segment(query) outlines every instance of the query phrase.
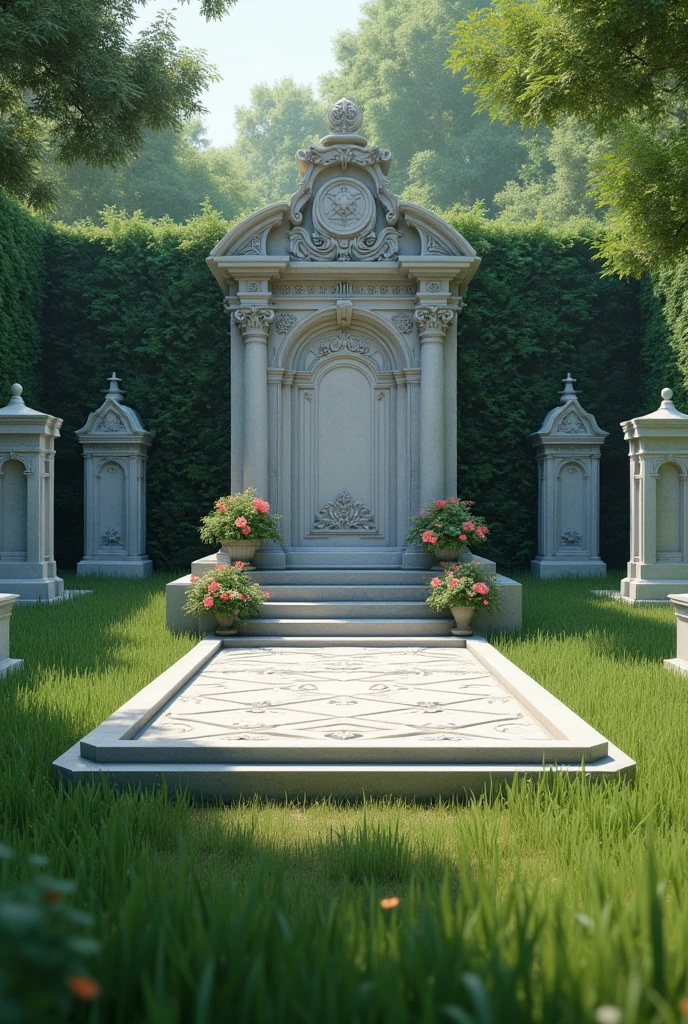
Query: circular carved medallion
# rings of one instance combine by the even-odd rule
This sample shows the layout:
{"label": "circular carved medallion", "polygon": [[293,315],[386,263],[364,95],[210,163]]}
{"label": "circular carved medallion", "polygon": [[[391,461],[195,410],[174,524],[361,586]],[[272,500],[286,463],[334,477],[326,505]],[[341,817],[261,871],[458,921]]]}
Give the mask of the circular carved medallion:
{"label": "circular carved medallion", "polygon": [[330,181],[318,191],[313,203],[313,222],[318,231],[326,235],[344,238],[349,238],[367,233],[374,227],[376,211],[375,202],[371,193],[365,186],[350,178],[339,177]]}

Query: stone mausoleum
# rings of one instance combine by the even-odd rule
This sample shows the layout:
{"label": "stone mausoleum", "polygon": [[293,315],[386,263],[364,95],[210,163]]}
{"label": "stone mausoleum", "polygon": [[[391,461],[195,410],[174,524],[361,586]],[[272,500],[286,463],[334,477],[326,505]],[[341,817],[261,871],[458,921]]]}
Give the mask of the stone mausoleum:
{"label": "stone mausoleum", "polygon": [[[410,518],[427,500],[456,495],[457,486],[457,325],[467,288],[481,261],[466,239],[436,214],[395,197],[388,185],[391,152],[368,144],[361,132],[361,113],[356,105],[343,98],[328,113],[330,132],[318,144],[296,153],[301,179],[293,198],[259,210],[232,229],[214,248],[207,261],[223,292],[231,326],[231,488],[234,493],[252,485],[282,516],[283,544],[263,545],[253,562],[263,569],[427,570],[431,562],[423,551],[405,544]],[[520,624],[520,586],[502,577],[507,593],[499,624],[509,629]],[[185,577],[168,590],[168,624],[178,629]],[[214,564],[215,557],[194,563],[197,572]],[[273,601],[264,614],[273,615]]]}

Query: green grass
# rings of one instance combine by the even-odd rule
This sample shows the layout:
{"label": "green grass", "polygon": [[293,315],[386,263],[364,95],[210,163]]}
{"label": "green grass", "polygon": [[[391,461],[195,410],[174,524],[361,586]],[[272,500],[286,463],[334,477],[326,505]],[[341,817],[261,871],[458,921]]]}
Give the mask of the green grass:
{"label": "green grass", "polygon": [[[661,659],[675,653],[675,625],[671,608],[637,608],[591,597],[591,581],[537,581],[524,577],[524,629],[520,635],[494,639],[499,649],[639,762],[636,784],[594,784],[555,776],[539,786],[519,784],[508,792],[465,804],[442,801],[428,807],[378,800],[358,805],[249,803],[229,807],[192,805],[182,797],[113,793],[104,785],[59,792],[51,783],[50,762],[193,645],[194,638],[174,636],[164,630],[164,581],[95,581],[96,595],[52,607],[17,608],[12,619],[12,655],[26,658],[26,670],[0,684],[0,841],[17,851],[14,861],[0,860],[0,890],[32,875],[29,854],[49,856],[52,875],[76,880],[74,904],[94,914],[102,949],[89,968],[104,986],[101,999],[50,1020],[203,1024],[222,1020],[270,1022],[417,1022],[592,1024],[600,1004],[619,1006],[626,1024],[679,1022],[678,1002],[688,994],[688,679],[664,670]],[[400,896],[399,907],[383,911],[379,899]]]}

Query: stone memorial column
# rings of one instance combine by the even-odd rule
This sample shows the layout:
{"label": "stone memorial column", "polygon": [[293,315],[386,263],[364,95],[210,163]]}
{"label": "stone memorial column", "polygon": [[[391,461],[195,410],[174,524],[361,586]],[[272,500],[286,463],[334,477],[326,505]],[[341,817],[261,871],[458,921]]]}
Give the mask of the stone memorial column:
{"label": "stone memorial column", "polygon": [[57,576],[54,555],[53,500],[54,490],[54,440],[59,437],[62,420],[27,407],[23,399],[21,384],[12,384],[9,404],[0,410],[0,590],[16,593],[20,604],[39,600],[49,602],[60,599],[64,592],[63,580]]}
{"label": "stone memorial column", "polygon": [[599,464],[601,447],[608,433],[599,428],[593,415],[585,411],[578,401],[574,387],[575,380],[568,373],[558,406],[548,412],[539,430],[530,435],[537,452],[539,484],[538,499],[538,553],[531,563],[531,573],[540,578],[560,576],[606,576],[606,567],[599,557]]}
{"label": "stone memorial column", "polygon": [[253,486],[262,498],[268,494],[269,481],[268,472],[269,461],[268,408],[268,338],[270,327],[274,319],[274,311],[268,307],[244,306],[235,311],[233,317],[244,338],[244,428],[243,433],[244,455],[244,487]]}
{"label": "stone memorial column", "polygon": [[627,575],[621,582],[621,597],[630,601],[667,601],[670,595],[688,593],[688,416],[675,408],[672,389],[666,388],[661,391],[662,402],[655,412],[621,423],[629,448],[631,497],[631,541]]}
{"label": "stone memorial column", "polygon": [[415,311],[415,320],[418,328],[421,346],[420,413],[420,504],[424,505],[429,500],[443,497],[445,489],[445,455],[444,451],[445,429],[444,402],[444,340],[448,329],[453,321],[454,313],[451,308],[434,306],[420,306]]}
{"label": "stone memorial column", "polygon": [[90,414],[86,423],[76,434],[82,446],[84,459],[84,556],[77,566],[77,575],[94,574],[111,576],[144,577],[152,574],[152,563],[146,552],[146,467],[148,452],[154,435],[145,429],[137,413],[123,404],[123,394],[119,388],[119,379],[113,372],[103,405]]}

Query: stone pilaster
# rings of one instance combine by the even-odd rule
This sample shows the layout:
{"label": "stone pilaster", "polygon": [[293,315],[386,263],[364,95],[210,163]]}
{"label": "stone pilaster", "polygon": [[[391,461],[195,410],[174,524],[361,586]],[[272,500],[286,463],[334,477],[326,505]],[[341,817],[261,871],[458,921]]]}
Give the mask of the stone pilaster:
{"label": "stone pilaster", "polygon": [[244,339],[244,487],[253,486],[261,497],[268,493],[269,481],[268,473],[269,457],[268,412],[268,338],[270,327],[274,319],[274,311],[267,306],[242,306],[234,312],[233,319]]}
{"label": "stone pilaster", "polygon": [[421,506],[431,499],[444,497],[445,480],[444,443],[445,439],[444,392],[444,339],[454,318],[453,310],[445,306],[420,306],[415,311],[414,317],[418,329],[421,346],[420,455],[420,498]]}

